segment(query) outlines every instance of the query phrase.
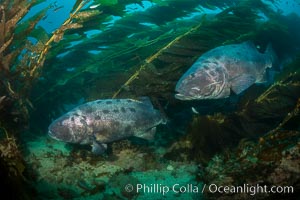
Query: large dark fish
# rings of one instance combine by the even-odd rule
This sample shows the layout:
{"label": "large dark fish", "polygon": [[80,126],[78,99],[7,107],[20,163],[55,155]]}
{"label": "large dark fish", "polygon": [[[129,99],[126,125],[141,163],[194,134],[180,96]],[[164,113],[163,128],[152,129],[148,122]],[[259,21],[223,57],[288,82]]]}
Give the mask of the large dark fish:
{"label": "large dark fish", "polygon": [[218,99],[230,96],[231,91],[237,94],[239,94],[255,83],[261,83],[266,82],[266,69],[272,67],[277,57],[276,56],[270,44],[264,53],[260,53],[252,42],[248,41],[240,44],[235,44],[217,47],[203,54],[179,80],[176,86],[176,93],[175,98],[182,100],[211,99]]}
{"label": "large dark fish", "polygon": [[161,114],[158,110],[154,109],[149,99],[144,97],[141,101],[130,99],[114,99],[98,100],[86,103],[75,108],[57,119],[50,124],[48,134],[55,139],[66,142],[84,144],[91,144],[93,148],[92,151],[97,154],[103,153],[107,147],[107,143],[133,136],[151,140],[156,132],[156,126],[165,122]]}

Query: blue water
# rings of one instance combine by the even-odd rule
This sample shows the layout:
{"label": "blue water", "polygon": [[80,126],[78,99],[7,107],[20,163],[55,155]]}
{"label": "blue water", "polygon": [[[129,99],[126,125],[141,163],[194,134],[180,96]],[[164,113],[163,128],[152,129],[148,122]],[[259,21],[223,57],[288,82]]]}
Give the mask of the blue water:
{"label": "blue water", "polygon": [[[227,184],[260,183],[262,179],[269,184],[294,184],[287,176],[294,177],[296,157],[299,127],[296,122],[299,118],[294,109],[299,98],[299,76],[300,24],[300,2],[295,0],[262,0],[271,10],[258,8],[250,3],[246,8],[241,1],[204,1],[190,0],[184,1],[172,0],[126,1],[90,0],[80,11],[90,13],[97,11],[98,15],[72,20],[81,24],[80,28],[64,30],[61,39],[43,47],[47,39],[39,38],[40,34],[25,35],[33,46],[22,44],[18,41],[13,41],[12,46],[2,54],[6,56],[23,45],[15,63],[11,63],[11,71],[0,72],[1,83],[0,94],[0,127],[1,139],[6,137],[4,133],[22,133],[15,136],[20,147],[25,165],[24,175],[28,189],[21,184],[12,187],[21,187],[30,198],[43,199],[132,199],[139,200],[182,199],[187,200],[204,199],[210,195],[201,191],[209,183]],[[186,101],[175,98],[176,83],[201,55],[219,46],[242,43],[250,40],[254,45],[253,49],[261,55],[270,44],[277,55],[276,66],[266,70],[273,79],[266,83],[254,83],[239,94],[230,93],[228,98],[196,100]],[[88,130],[92,129],[91,121],[100,116],[91,117],[86,113],[82,113],[79,106],[94,100],[115,98],[114,103],[123,98],[142,101],[147,96],[155,111],[159,112],[163,122],[157,125],[154,139],[149,141],[139,137],[127,137],[121,140],[107,142],[108,148],[100,155],[93,154],[91,144],[71,144],[63,138],[68,136],[64,125],[72,126],[66,122],[57,122],[62,134],[62,142],[48,136],[48,127],[53,121],[73,109],[79,108],[79,112],[68,118],[74,127],[81,126]],[[68,18],[76,0],[46,0],[32,7],[17,25],[20,25],[47,7],[46,15],[35,25],[45,30],[49,40]],[[119,110],[108,106],[111,100],[98,111],[106,124],[112,118],[118,119],[112,126],[130,119],[119,120],[118,113],[131,111],[134,120],[135,109],[126,104]],[[40,49],[45,50],[45,60],[32,77],[30,73],[38,57],[42,54]],[[285,118],[289,122],[277,130],[288,131],[282,135],[266,135],[283,123]],[[88,139],[98,139],[112,133],[108,131],[103,135],[89,135]],[[147,116],[142,116],[135,124],[149,123]],[[145,113],[153,109],[151,105],[146,104]],[[216,71],[205,72],[211,79]],[[273,84],[283,79],[283,83],[272,88]],[[258,170],[254,178],[248,176],[253,174],[253,169]],[[282,169],[287,175],[277,176]],[[144,131],[149,134],[154,125]],[[134,128],[134,123],[130,123],[129,130]],[[264,174],[265,168],[273,173]],[[231,62],[236,62],[240,58],[232,58]],[[27,58],[21,66],[17,63]],[[192,89],[201,90],[197,84]],[[266,64],[274,57],[267,57]],[[297,116],[289,121],[292,113]],[[219,81],[215,81],[208,86],[214,85]],[[77,121],[77,115],[83,117]],[[1,148],[1,152],[10,148]],[[0,147],[5,143],[0,140]],[[15,91],[15,96],[10,90]]]}
{"label": "blue water", "polygon": [[[37,5],[30,9],[30,12],[22,19],[25,20],[37,13],[39,11],[47,7],[50,7],[44,19],[39,22],[38,25],[43,27],[48,33],[50,33],[60,26],[68,17],[71,10],[76,1],[75,0],[63,1],[51,0],[47,0]],[[300,3],[295,0],[284,0],[276,1],[274,4],[267,0],[262,2],[264,2],[269,5],[270,5],[272,9],[279,12],[284,15],[287,15],[293,13],[300,15]],[[125,10],[128,14],[136,12],[144,11],[153,6],[155,6],[155,3],[150,1],[141,1],[141,4],[130,4],[126,6]],[[204,8],[200,6],[201,11],[203,11],[208,14],[213,13],[219,12],[222,10],[211,10]],[[82,9],[84,9],[97,4],[91,1]],[[117,18],[112,21],[119,19]]]}

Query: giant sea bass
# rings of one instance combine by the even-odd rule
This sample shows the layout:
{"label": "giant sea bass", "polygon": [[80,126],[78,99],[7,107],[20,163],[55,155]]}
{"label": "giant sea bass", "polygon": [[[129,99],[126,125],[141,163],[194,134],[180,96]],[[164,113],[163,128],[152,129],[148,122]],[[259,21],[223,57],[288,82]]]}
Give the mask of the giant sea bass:
{"label": "giant sea bass", "polygon": [[271,45],[268,45],[264,53],[259,52],[255,45],[252,42],[248,41],[240,44],[234,44],[217,47],[203,54],[178,81],[175,89],[177,93],[174,97],[181,100],[219,99],[229,97],[231,92],[239,94],[255,83],[263,83],[267,81],[267,69],[272,67],[276,61],[277,57],[273,50]]}
{"label": "giant sea bass", "polygon": [[83,144],[92,144],[92,151],[96,154],[102,154],[106,149],[108,143],[134,136],[149,140],[153,139],[153,137],[156,131],[156,126],[162,123],[165,123],[165,119],[158,110],[154,109],[149,98],[144,97],[140,100],[128,99],[107,99],[92,101],[81,105],[68,112],[52,122],[48,129],[48,134],[53,138],[65,142]]}

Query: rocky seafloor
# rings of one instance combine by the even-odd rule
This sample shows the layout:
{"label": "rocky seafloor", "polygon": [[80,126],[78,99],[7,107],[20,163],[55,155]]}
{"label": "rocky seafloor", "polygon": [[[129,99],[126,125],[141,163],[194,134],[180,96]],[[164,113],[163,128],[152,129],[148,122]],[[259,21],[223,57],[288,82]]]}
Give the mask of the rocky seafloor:
{"label": "rocky seafloor", "polygon": [[[86,149],[75,150],[71,150],[69,146],[64,143],[55,141],[46,137],[40,137],[27,143],[29,153],[25,159],[31,168],[31,175],[34,181],[33,184],[37,191],[37,195],[42,199],[163,199],[172,199],[176,198],[191,199],[200,199],[201,193],[192,192],[178,193],[171,191],[163,194],[162,190],[156,190],[167,185],[170,189],[174,184],[178,184],[178,189],[182,186],[187,187],[190,183],[197,187],[201,188],[201,183],[196,180],[196,176],[198,168],[196,162],[183,162],[166,160],[162,158],[164,149],[160,148],[156,149],[149,147],[144,147],[133,145],[127,140],[118,142],[112,145],[112,151],[110,155],[102,156],[98,156],[94,155]],[[150,187],[145,190],[141,189],[138,193],[136,189],[137,184],[144,184]],[[130,187],[133,186],[131,193],[126,191],[126,187]]]}

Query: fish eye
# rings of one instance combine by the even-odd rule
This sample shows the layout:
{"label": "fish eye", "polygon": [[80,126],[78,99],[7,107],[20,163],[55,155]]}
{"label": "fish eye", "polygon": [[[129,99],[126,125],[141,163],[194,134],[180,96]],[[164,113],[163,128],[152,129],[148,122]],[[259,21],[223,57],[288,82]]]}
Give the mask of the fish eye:
{"label": "fish eye", "polygon": [[194,78],[195,76],[195,74],[193,73],[189,75],[190,78]]}

